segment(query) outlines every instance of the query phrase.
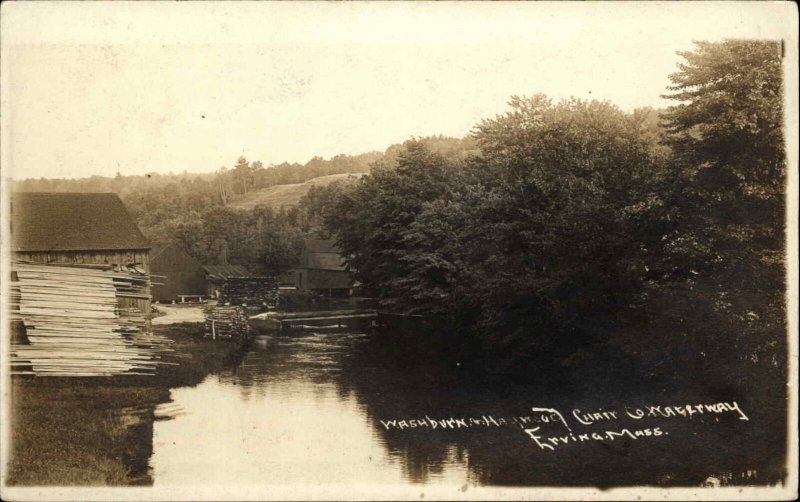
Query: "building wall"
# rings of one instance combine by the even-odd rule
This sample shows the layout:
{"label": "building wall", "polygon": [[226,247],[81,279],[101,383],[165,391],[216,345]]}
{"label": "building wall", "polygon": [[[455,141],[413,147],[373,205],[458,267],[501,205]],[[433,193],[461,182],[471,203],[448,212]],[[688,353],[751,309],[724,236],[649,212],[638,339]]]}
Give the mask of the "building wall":
{"label": "building wall", "polygon": [[306,268],[298,268],[295,273],[297,274],[297,287],[301,290],[316,290],[339,289],[350,289],[352,282],[348,271],[338,270],[312,269]]}
{"label": "building wall", "polygon": [[217,283],[206,278],[206,296],[214,298],[219,298],[219,292],[221,287],[221,283]]}
{"label": "building wall", "polygon": [[338,253],[330,252],[306,252],[302,262],[305,267],[319,269],[332,269],[341,270],[343,267],[343,259]]}
{"label": "building wall", "polygon": [[297,275],[296,270],[292,269],[288,271],[281,274],[276,277],[277,282],[281,285],[288,285],[298,287],[297,280]]}
{"label": "building wall", "polygon": [[38,263],[91,264],[96,264],[125,265],[133,263],[143,268],[149,273],[150,269],[149,249],[140,249],[138,250],[114,250],[104,251],[100,250],[82,251],[49,251],[23,252],[19,251],[12,253],[15,259],[30,261]]}
{"label": "building wall", "polygon": [[207,295],[207,287],[205,273],[200,263],[189,255],[178,246],[169,246],[151,259],[151,274],[163,277],[153,277],[152,281],[163,285],[153,285],[152,289],[153,299],[161,301],[170,301],[178,299],[178,295]]}
{"label": "building wall", "polygon": [[[13,258],[19,260],[47,264],[99,264],[120,265],[135,264],[150,274],[149,250],[145,249],[138,250],[82,251],[34,252],[13,252]],[[120,308],[138,308],[148,317],[151,313],[151,299],[120,298],[118,301]],[[150,294],[149,290],[145,293]]]}

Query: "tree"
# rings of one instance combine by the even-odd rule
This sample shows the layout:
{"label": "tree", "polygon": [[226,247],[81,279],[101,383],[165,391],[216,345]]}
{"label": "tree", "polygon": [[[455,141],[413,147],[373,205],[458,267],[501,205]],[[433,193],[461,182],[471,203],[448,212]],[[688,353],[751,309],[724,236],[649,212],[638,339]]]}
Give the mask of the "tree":
{"label": "tree", "polygon": [[454,168],[444,157],[429,151],[422,140],[411,140],[406,142],[397,162],[386,162],[375,166],[369,176],[365,176],[349,189],[346,184],[336,187],[342,191],[334,204],[330,205],[325,218],[326,225],[337,235],[341,249],[348,258],[348,264],[357,279],[382,298],[385,306],[410,311],[420,308],[419,301],[410,291],[416,285],[408,279],[413,268],[408,256],[421,251],[406,240],[406,232],[425,204],[445,195],[452,183]]}
{"label": "tree", "polygon": [[607,320],[629,303],[647,276],[645,261],[653,240],[650,223],[662,202],[653,191],[664,174],[665,151],[655,141],[648,113],[627,114],[606,103],[573,100],[555,104],[543,96],[512,99],[509,113],[481,123],[461,150],[443,139],[410,141],[393,152],[352,190],[343,193],[326,221],[337,236],[358,279],[381,297],[384,306],[404,311],[433,314],[454,313],[480,331],[482,337],[501,352],[523,354],[544,348],[552,349],[567,334],[576,339],[601,319]]}
{"label": "tree", "polygon": [[[664,238],[664,270],[680,281],[673,289],[656,288],[653,298],[665,305],[673,305],[671,315],[686,318],[703,310],[706,322],[693,327],[691,338],[703,353],[723,352],[730,361],[743,358],[772,362],[767,367],[780,367],[785,325],[785,198],[786,166],[783,130],[783,108],[782,52],[780,42],[729,40],[715,43],[698,42],[695,51],[678,53],[686,60],[670,78],[673,84],[665,97],[678,102],[663,114],[669,143],[675,153],[673,177],[675,181],[669,201],[672,211],[672,229]],[[687,302],[672,301],[677,295]],[[693,312],[680,310],[682,304]]]}
{"label": "tree", "polygon": [[718,282],[720,289],[741,288],[747,282],[760,290],[783,293],[785,231],[784,227],[786,164],[783,132],[781,46],[779,42],[749,41],[726,41],[719,43],[700,42],[696,51],[681,53],[687,62],[678,66],[681,70],[671,76],[673,93],[666,97],[682,102],[665,113],[665,122],[670,133],[669,142],[675,150],[677,187],[674,205],[680,209],[680,226],[673,234],[672,257],[676,267],[691,265],[694,271]]}
{"label": "tree", "polygon": [[510,112],[477,125],[474,135],[482,151],[473,168],[477,182],[467,206],[473,208],[467,218],[471,226],[462,238],[470,251],[464,259],[473,285],[472,297],[484,299],[482,322],[497,344],[506,344],[505,351],[523,354],[545,354],[557,347],[567,350],[589,337],[602,336],[605,324],[613,324],[620,312],[634,302],[649,274],[646,261],[659,238],[652,225],[663,202],[657,190],[665,172],[666,156],[653,137],[644,113],[627,114],[607,102],[571,100],[555,104],[543,95],[511,98]]}
{"label": "tree", "polygon": [[217,172],[216,179],[217,185],[219,190],[220,200],[223,206],[228,204],[229,197],[228,183],[227,181],[230,175],[230,174],[225,166],[221,166]]}
{"label": "tree", "polygon": [[240,156],[231,173],[233,177],[234,189],[239,194],[246,194],[253,185],[255,181],[254,176],[255,167],[250,165],[244,156]]}
{"label": "tree", "polygon": [[696,180],[712,182],[717,193],[727,190],[734,197],[753,195],[764,197],[783,196],[785,170],[782,103],[783,99],[781,43],[777,42],[730,40],[719,43],[697,42],[697,51],[679,53],[687,62],[678,65],[681,71],[670,75],[672,94],[663,96],[682,103],[670,108],[665,115],[667,128],[671,134],[670,142],[680,160],[704,172]]}
{"label": "tree", "polygon": [[337,180],[327,185],[313,185],[301,199],[296,207],[291,208],[286,215],[293,220],[295,225],[316,238],[328,239],[332,237],[330,231],[325,225],[325,219],[334,212],[337,201],[358,181],[358,177],[349,177],[342,180]]}
{"label": "tree", "polygon": [[[676,233],[676,258],[691,261],[696,271],[718,274],[726,269],[736,275],[768,254],[774,262],[784,250],[784,198],[786,175],[785,149],[783,135],[781,47],[779,42],[744,41],[726,41],[719,43],[698,42],[696,51],[679,53],[688,61],[678,67],[682,70],[670,76],[674,93],[665,97],[682,103],[670,108],[664,116],[666,126],[670,134],[668,141],[676,154],[675,177],[679,182],[675,202],[682,210],[681,230]],[[752,256],[751,252],[764,256]]]}

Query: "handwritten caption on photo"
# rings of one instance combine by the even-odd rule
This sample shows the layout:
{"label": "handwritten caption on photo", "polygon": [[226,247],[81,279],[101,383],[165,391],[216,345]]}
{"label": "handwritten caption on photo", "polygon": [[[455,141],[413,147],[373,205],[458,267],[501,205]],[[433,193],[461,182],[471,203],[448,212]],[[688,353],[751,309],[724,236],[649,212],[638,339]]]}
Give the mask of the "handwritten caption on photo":
{"label": "handwritten caption on photo", "polygon": [[[421,418],[380,420],[382,426],[387,430],[437,430],[455,430],[475,428],[519,427],[541,450],[552,451],[565,445],[596,441],[613,441],[619,438],[636,439],[665,436],[669,434],[662,425],[645,427],[613,427],[622,420],[645,425],[648,420],[657,419],[690,419],[696,416],[717,416],[725,414],[736,416],[739,420],[748,421],[749,419],[736,401],[705,404],[626,406],[616,409],[605,409],[589,410],[574,409],[566,415],[554,408],[532,407],[531,414],[507,417],[498,417],[491,415],[484,415],[472,417],[458,417],[432,418],[427,415]],[[544,432],[546,426],[557,426],[559,431]],[[585,430],[590,427],[595,430]]]}

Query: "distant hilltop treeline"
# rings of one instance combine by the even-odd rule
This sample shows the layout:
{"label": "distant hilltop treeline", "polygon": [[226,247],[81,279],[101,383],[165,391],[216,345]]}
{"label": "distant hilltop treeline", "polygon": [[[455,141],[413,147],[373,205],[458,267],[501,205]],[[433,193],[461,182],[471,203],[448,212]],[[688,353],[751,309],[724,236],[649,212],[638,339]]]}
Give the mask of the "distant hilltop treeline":
{"label": "distant hilltop treeline", "polygon": [[155,172],[139,175],[94,176],[74,179],[32,178],[13,182],[15,190],[33,192],[113,192],[123,195],[128,193],[167,186],[173,183],[191,182],[201,186],[205,182],[216,186],[218,199],[223,204],[251,191],[279,185],[301,183],[317,177],[335,174],[368,172],[372,163],[387,154],[383,152],[370,152],[357,155],[338,155],[327,160],[320,157],[314,157],[305,164],[283,162],[276,165],[265,166],[257,160],[251,162],[242,156],[231,166],[222,166],[216,172],[196,173],[185,172],[167,174]]}
{"label": "distant hilltop treeline", "polygon": [[[250,161],[242,156],[233,164],[208,173],[151,173],[140,175],[93,176],[75,179],[38,178],[11,182],[11,191],[36,192],[114,192],[120,196],[131,215],[147,238],[154,243],[175,242],[204,263],[237,263],[259,272],[279,272],[291,266],[298,256],[304,238],[330,237],[322,228],[316,213],[319,203],[306,200],[321,195],[319,188],[352,182],[370,171],[374,165],[393,164],[403,149],[403,144],[394,144],[382,152],[374,151],[356,155],[338,155],[328,159],[314,157],[305,164],[287,163],[265,166],[258,160]],[[471,140],[437,136],[420,139],[433,150],[446,155],[473,148]]]}
{"label": "distant hilltop treeline", "polygon": [[[178,173],[161,173],[155,172],[139,175],[94,176],[73,179],[61,178],[31,178],[11,181],[13,190],[31,192],[114,192],[123,196],[129,193],[168,186],[173,183],[183,183],[188,182],[200,185],[207,183],[215,186],[219,202],[224,204],[237,200],[239,196],[255,191],[280,185],[298,184],[320,177],[339,174],[368,173],[376,162],[386,159],[395,159],[403,144],[393,144],[383,151],[372,151],[355,155],[340,154],[328,159],[316,156],[304,164],[283,162],[279,164],[264,166],[260,160],[249,161],[244,157],[239,157],[232,166],[223,166],[213,172],[193,173],[185,171]],[[459,148],[462,143],[469,140],[437,135],[421,139],[433,150],[445,154]]]}

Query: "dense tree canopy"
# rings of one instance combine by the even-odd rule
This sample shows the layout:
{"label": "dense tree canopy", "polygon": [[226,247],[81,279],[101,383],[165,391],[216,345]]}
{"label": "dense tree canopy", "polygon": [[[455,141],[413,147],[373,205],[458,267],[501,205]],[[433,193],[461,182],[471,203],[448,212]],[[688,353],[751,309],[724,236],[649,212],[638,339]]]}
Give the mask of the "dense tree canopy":
{"label": "dense tree canopy", "polygon": [[377,167],[342,197],[330,213],[326,223],[338,235],[355,273],[387,306],[411,313],[458,313],[460,318],[478,322],[484,331],[519,348],[555,342],[558,333],[575,333],[592,318],[629,302],[646,276],[644,262],[652,239],[647,226],[652,208],[661,202],[653,192],[664,173],[665,151],[653,140],[651,110],[627,114],[606,103],[573,100],[554,104],[542,95],[512,99],[509,113],[481,123],[460,154],[444,156],[435,152],[423,141],[407,141],[394,164]]}
{"label": "dense tree canopy", "polygon": [[[785,158],[782,124],[782,84],[780,44],[770,42],[730,41],[698,44],[696,51],[681,54],[686,61],[673,76],[670,98],[679,102],[661,115],[647,108],[626,114],[608,103],[573,100],[554,103],[544,96],[512,97],[509,112],[479,123],[467,143],[443,153],[420,141],[411,141],[355,185],[327,197],[325,223],[346,249],[353,272],[389,308],[412,313],[453,314],[493,348],[508,354],[546,354],[605,338],[608,333],[626,331],[625,345],[645,353],[649,346],[668,346],[676,336],[684,348],[670,361],[693,364],[717,350],[722,367],[744,359],[771,361],[777,368],[784,325],[784,210]],[[654,359],[664,357],[650,347]]]}
{"label": "dense tree canopy", "polygon": [[781,42],[732,40],[718,43],[699,42],[695,51],[680,53],[685,60],[670,78],[673,84],[667,97],[678,102],[664,113],[668,143],[676,153],[671,165],[675,182],[666,193],[671,207],[671,230],[664,235],[664,252],[659,256],[668,271],[686,280],[651,290],[651,305],[663,305],[650,310],[650,317],[664,325],[670,321],[663,316],[706,319],[704,323],[692,324],[687,333],[702,347],[701,353],[710,354],[725,346],[729,364],[742,357],[761,363],[765,371],[775,371],[785,353],[785,199],[786,167],[783,121],[783,84]]}
{"label": "dense tree canopy", "polygon": [[[413,311],[420,309],[437,309],[442,306],[428,301],[433,297],[447,294],[429,280],[440,271],[432,269],[432,263],[423,263],[426,259],[435,260],[432,255],[420,256],[427,252],[411,235],[411,226],[427,205],[447,194],[451,187],[457,190],[461,184],[454,180],[458,173],[458,163],[430,150],[425,141],[412,140],[406,143],[395,159],[374,167],[372,173],[340,196],[327,215],[326,223],[339,238],[343,251],[349,258],[349,265],[356,277],[382,298],[385,304]],[[440,284],[445,290],[448,284]]]}
{"label": "dense tree canopy", "polygon": [[779,42],[727,41],[718,44],[698,43],[698,51],[680,54],[688,61],[680,66],[681,70],[671,76],[673,93],[666,96],[681,103],[670,108],[664,116],[670,144],[675,152],[675,176],[679,183],[676,201],[682,208],[682,242],[676,242],[674,250],[684,253],[698,271],[701,266],[718,273],[726,269],[738,275],[741,268],[764,259],[773,261],[784,250],[784,199],[786,172],[782,106],[781,46]]}
{"label": "dense tree canopy", "polygon": [[[783,101],[781,42],[741,41],[726,41],[721,43],[698,42],[696,51],[679,53],[686,61],[679,65],[680,71],[670,75],[672,93],[664,96],[680,103],[669,109],[665,116],[667,129],[670,133],[670,143],[681,161],[707,171],[715,190],[728,189],[731,196],[768,196],[782,192],[785,167],[782,106]],[[700,176],[696,181],[703,182],[704,178]]]}

